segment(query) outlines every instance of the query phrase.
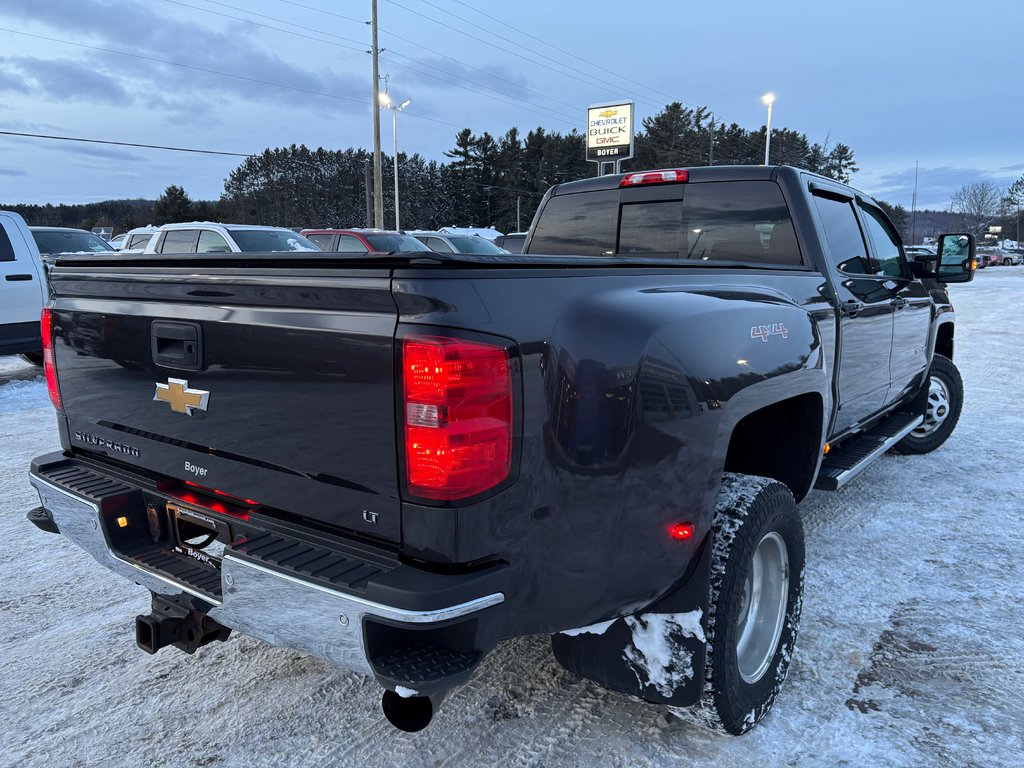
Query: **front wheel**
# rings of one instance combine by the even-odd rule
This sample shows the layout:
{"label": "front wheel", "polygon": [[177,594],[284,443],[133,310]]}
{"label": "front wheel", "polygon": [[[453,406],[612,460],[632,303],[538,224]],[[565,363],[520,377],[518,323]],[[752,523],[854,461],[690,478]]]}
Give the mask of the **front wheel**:
{"label": "front wheel", "polygon": [[704,693],[694,712],[707,726],[736,735],[744,734],[768,713],[786,676],[793,653],[801,609],[804,566],[804,538],[802,525],[791,491],[781,483],[766,478],[727,473],[723,477],[714,524]]}
{"label": "front wheel", "polygon": [[936,354],[929,372],[927,402],[923,423],[899,442],[891,451],[900,454],[922,454],[935,450],[945,442],[952,433],[957,423],[961,412],[963,400],[963,384],[959,371],[949,358]]}

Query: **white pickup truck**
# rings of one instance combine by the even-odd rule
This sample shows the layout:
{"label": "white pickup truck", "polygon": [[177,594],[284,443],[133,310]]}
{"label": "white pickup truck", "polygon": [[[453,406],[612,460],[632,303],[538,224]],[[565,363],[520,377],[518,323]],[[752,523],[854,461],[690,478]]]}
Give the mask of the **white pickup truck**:
{"label": "white pickup truck", "polygon": [[40,333],[40,319],[41,309],[48,299],[48,291],[38,247],[24,219],[17,213],[0,210],[0,355],[21,354],[36,364],[42,364],[42,347]]}

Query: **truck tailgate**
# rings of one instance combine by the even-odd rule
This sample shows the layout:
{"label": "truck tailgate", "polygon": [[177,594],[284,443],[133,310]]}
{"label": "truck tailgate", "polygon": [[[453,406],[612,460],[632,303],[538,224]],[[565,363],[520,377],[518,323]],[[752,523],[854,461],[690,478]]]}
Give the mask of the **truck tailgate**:
{"label": "truck tailgate", "polygon": [[401,535],[395,441],[394,346],[397,311],[391,295],[390,269],[307,265],[285,256],[275,261],[197,268],[184,266],[62,263],[52,274],[55,361],[72,448],[154,472],[171,482],[187,483],[305,518],[397,543]]}

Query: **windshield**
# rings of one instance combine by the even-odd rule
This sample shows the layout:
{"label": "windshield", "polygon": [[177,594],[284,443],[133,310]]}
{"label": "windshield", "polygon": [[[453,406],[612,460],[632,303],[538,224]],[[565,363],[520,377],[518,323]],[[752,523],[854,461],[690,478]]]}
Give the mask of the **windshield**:
{"label": "windshield", "polygon": [[474,236],[448,236],[449,240],[459,253],[484,254],[500,254],[506,252],[484,237]]}
{"label": "windshield", "polygon": [[320,250],[315,244],[298,234],[288,229],[260,230],[230,230],[230,234],[242,252],[277,252],[300,251],[316,251]]}
{"label": "windshield", "polygon": [[115,250],[97,235],[84,231],[37,231],[33,230],[32,233],[40,252],[49,254],[60,253],[91,252],[107,252]]}
{"label": "windshield", "polygon": [[365,238],[370,244],[373,250],[377,252],[430,251],[428,247],[412,236],[403,234],[365,234]]}

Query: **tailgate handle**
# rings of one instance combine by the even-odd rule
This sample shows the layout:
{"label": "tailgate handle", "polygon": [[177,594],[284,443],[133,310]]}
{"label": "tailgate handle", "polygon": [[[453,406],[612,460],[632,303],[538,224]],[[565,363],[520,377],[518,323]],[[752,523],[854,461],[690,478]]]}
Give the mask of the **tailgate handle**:
{"label": "tailgate handle", "polygon": [[154,321],[152,325],[151,348],[154,363],[165,367],[194,370],[201,370],[203,360],[201,327],[197,323],[162,321]]}
{"label": "tailgate handle", "polygon": [[31,274],[9,274],[4,278],[8,281],[14,282],[19,281],[31,281],[33,278]]}

